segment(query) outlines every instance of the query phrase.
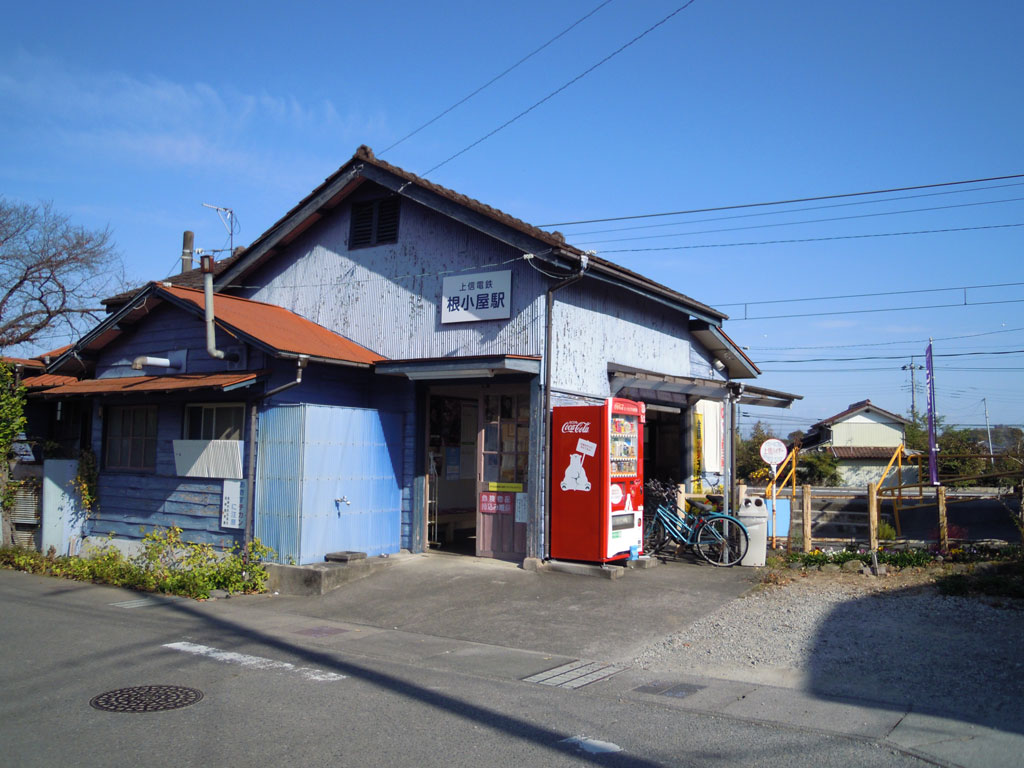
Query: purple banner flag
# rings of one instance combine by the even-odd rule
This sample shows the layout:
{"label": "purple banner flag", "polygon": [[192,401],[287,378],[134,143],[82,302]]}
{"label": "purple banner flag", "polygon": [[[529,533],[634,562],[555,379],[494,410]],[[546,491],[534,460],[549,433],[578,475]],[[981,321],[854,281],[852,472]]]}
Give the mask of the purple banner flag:
{"label": "purple banner flag", "polygon": [[937,464],[937,447],[935,429],[935,402],[934,373],[932,353],[932,340],[930,339],[926,351],[926,373],[928,428],[929,462],[929,471],[930,481],[933,486],[939,486]]}

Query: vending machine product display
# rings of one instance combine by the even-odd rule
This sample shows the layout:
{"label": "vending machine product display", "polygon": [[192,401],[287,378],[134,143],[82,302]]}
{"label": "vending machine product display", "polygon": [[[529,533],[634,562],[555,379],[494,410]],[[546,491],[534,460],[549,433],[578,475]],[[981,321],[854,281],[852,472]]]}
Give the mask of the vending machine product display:
{"label": "vending machine product display", "polygon": [[611,397],[603,405],[554,407],[552,417],[551,539],[550,552],[552,558],[598,562],[617,560],[641,552],[643,525],[643,432],[645,420],[644,403]]}

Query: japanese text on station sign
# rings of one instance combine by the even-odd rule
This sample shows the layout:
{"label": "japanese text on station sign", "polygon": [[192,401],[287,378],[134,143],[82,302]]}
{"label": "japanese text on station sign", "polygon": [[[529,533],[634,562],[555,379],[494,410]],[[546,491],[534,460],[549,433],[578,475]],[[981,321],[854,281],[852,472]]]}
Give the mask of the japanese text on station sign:
{"label": "japanese text on station sign", "polygon": [[441,323],[467,322],[495,319],[508,319],[510,314],[511,270],[505,270],[444,278],[442,288]]}

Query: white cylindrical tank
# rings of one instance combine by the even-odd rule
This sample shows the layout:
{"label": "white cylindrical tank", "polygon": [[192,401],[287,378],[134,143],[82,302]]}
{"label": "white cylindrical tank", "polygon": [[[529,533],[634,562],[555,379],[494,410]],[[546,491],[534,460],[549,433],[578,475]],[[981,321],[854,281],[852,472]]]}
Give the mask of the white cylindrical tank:
{"label": "white cylindrical tank", "polygon": [[749,540],[747,552],[740,562],[740,566],[764,566],[766,561],[767,541],[767,527],[768,509],[763,498],[759,497],[745,497],[739,507],[737,516],[747,529]]}

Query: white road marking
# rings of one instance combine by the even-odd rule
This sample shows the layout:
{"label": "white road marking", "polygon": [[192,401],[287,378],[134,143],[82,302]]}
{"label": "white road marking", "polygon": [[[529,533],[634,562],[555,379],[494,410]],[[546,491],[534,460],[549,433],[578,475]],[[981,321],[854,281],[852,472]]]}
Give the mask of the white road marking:
{"label": "white road marking", "polygon": [[162,596],[158,597],[145,597],[129,600],[112,603],[109,605],[116,607],[127,609],[160,605],[164,605],[168,603],[183,600],[181,596]]}
{"label": "white road marking", "polygon": [[185,642],[164,644],[164,647],[213,659],[225,663],[238,665],[251,668],[269,670],[284,670],[297,672],[307,679],[315,681],[335,681],[345,679],[346,676],[309,667],[299,667],[294,664],[250,655],[220,650],[212,647]]}
{"label": "white road marking", "polygon": [[590,754],[613,753],[621,752],[622,748],[613,743],[596,740],[582,736],[565,739],[560,742],[574,747],[579,751],[585,752]]}

